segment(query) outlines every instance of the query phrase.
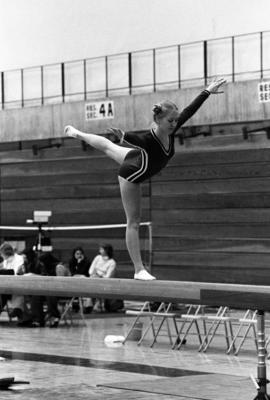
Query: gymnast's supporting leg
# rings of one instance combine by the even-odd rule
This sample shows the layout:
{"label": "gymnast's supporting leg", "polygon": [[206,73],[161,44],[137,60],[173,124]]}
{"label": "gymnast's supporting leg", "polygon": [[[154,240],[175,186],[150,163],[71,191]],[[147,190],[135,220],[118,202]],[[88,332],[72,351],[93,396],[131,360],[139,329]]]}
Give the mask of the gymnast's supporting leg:
{"label": "gymnast's supporting leg", "polygon": [[123,206],[126,214],[127,221],[126,236],[126,240],[127,248],[135,269],[135,273],[134,278],[144,280],[152,280],[156,278],[151,275],[145,269],[142,261],[140,248],[139,229],[140,224],[141,202],[141,189],[139,184],[130,182],[123,178],[118,176]]}
{"label": "gymnast's supporting leg", "polygon": [[85,133],[78,130],[71,126],[66,126],[64,131],[67,136],[73,137],[84,141],[96,149],[105,153],[108,157],[112,159],[121,165],[128,152],[132,149],[131,148],[123,147],[116,144],[112,142],[108,139],[100,135],[91,133]]}

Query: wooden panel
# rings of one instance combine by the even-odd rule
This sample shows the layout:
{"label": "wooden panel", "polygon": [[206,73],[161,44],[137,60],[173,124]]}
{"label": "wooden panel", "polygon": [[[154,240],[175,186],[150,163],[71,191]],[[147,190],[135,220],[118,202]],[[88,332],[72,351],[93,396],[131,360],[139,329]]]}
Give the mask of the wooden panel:
{"label": "wooden panel", "polygon": [[[191,266],[197,266],[205,269],[205,273],[208,273],[208,268],[213,267],[218,269],[223,268],[227,269],[228,274],[233,273],[235,268],[240,268],[244,271],[248,268],[260,268],[269,271],[270,259],[270,253],[241,253],[219,252],[187,252],[175,251],[173,252],[155,252],[154,257],[154,265],[171,265],[188,267]],[[205,279],[207,280],[207,274]]]}
{"label": "wooden panel", "polygon": [[195,222],[191,222],[176,224],[170,224],[158,225],[156,221],[153,227],[153,234],[155,238],[179,237],[186,238],[186,237],[191,238],[220,238],[228,239],[232,238],[262,238],[260,239],[270,238],[270,223],[264,222],[261,223],[257,222],[251,224],[247,222],[235,224],[236,223],[228,223],[230,224],[215,222],[205,222],[201,224]]}
{"label": "wooden panel", "polygon": [[102,198],[98,200],[98,205],[96,199],[72,199],[64,198],[62,199],[40,199],[33,201],[24,200],[16,201],[18,200],[6,201],[2,202],[2,211],[9,213],[15,211],[19,209],[21,213],[22,212],[34,210],[43,210],[47,209],[52,210],[55,214],[62,211],[67,213],[75,211],[79,211],[83,212],[89,210],[97,209],[96,213],[101,211],[104,209],[122,209],[122,205],[118,198],[114,198],[110,199]]}
{"label": "wooden panel", "polygon": [[240,163],[219,165],[215,164],[216,165],[188,166],[169,166],[160,173],[153,178],[153,182],[164,181],[175,181],[203,179],[213,179],[240,178],[245,178],[260,177],[264,176],[269,177],[270,173],[270,164],[267,162],[259,162],[255,163]]}
{"label": "wooden panel", "polygon": [[205,208],[211,209],[224,208],[267,208],[270,204],[270,192],[266,192],[262,193],[203,193],[170,195],[156,196],[152,196],[152,205],[154,209],[167,209],[165,208],[173,209],[194,208],[198,209]]}
{"label": "wooden panel", "polygon": [[[41,186],[17,188],[10,188],[2,189],[1,194],[2,201],[6,200],[41,199],[59,199],[64,197],[69,199],[84,198],[88,198],[94,199],[103,197],[110,198],[116,197],[120,199],[120,194],[119,183],[117,182],[110,184],[97,185],[89,184],[72,184],[71,181],[69,185],[62,184],[64,185],[46,186]],[[142,196],[149,196],[149,188],[147,184],[142,186]]]}
{"label": "wooden panel", "polygon": [[239,239],[233,238],[221,238],[217,239],[206,237],[202,238],[197,236],[188,238],[186,237],[179,237],[175,236],[171,237],[154,237],[153,246],[154,251],[166,251],[168,252],[177,250],[185,252],[187,251],[198,252],[216,252],[239,253],[270,253],[270,239],[268,238],[255,239],[243,238]]}
{"label": "wooden panel", "polygon": [[92,148],[88,147],[84,150],[82,146],[79,144],[76,146],[69,146],[65,145],[58,148],[53,147],[53,148],[42,149],[38,149],[37,155],[33,153],[32,146],[42,147],[43,146],[40,142],[35,141],[29,149],[18,150],[13,152],[9,151],[1,151],[1,164],[10,164],[26,162],[33,161],[33,162],[43,160],[51,160],[69,158],[74,158],[90,156],[90,157],[94,155],[100,156],[100,153],[96,151]]}
{"label": "wooden panel", "polygon": [[211,151],[194,151],[194,148],[190,151],[186,150],[183,148],[174,156],[169,165],[188,165],[186,166],[197,165],[201,166],[203,165],[220,164],[243,163],[250,162],[254,163],[259,162],[270,162],[270,149],[260,148],[253,148],[245,150],[234,149],[222,150],[213,148]]}
{"label": "wooden panel", "polygon": [[236,193],[269,192],[270,178],[267,177],[263,178],[258,177],[256,178],[245,178],[239,179],[235,178],[223,180],[203,180],[185,181],[163,182],[156,182],[153,186],[152,191],[153,195],[164,195],[164,193],[171,194],[215,193],[229,193],[231,192]]}
{"label": "wooden panel", "polygon": [[87,198],[114,197],[120,197],[120,192],[118,183],[113,184],[108,184],[103,186],[97,185],[76,185],[48,186],[40,186],[28,188],[15,188],[3,189],[1,195],[3,201],[8,200],[39,199],[60,199],[64,197],[70,199],[83,198]]}
{"label": "wooden panel", "polygon": [[236,293],[232,291],[226,290],[222,291],[214,290],[201,290],[201,299],[203,304],[206,303],[209,305],[224,304],[226,303],[229,307],[234,306],[237,304],[245,304],[247,309],[254,309],[254,303],[256,302],[259,306],[260,310],[268,310],[270,301],[270,295],[256,294],[252,293]]}
{"label": "wooden panel", "polygon": [[187,281],[206,282],[216,282],[240,284],[270,285],[270,277],[266,269],[261,269],[249,268],[245,270],[235,267],[229,274],[226,268],[222,269],[214,267],[209,267],[205,268],[198,266],[190,267],[167,265],[157,266],[159,265],[154,265],[152,272],[158,279],[183,281]]}
{"label": "wooden panel", "polygon": [[[203,152],[218,151],[231,151],[236,149],[239,150],[245,150],[257,148],[269,149],[270,143],[265,131],[250,133],[248,141],[243,139],[242,127],[246,126],[249,130],[248,125],[241,123],[242,126],[238,126],[238,132],[236,128],[230,135],[230,126],[224,126],[225,130],[224,130],[219,126],[212,126],[212,135],[207,137],[201,136],[197,136],[196,138],[186,139],[184,147],[185,151],[194,151],[194,150]],[[256,128],[262,129],[262,124],[258,123]],[[266,126],[270,124],[269,121],[264,121]],[[254,128],[253,126],[250,126],[250,130]]]}
{"label": "wooden panel", "polygon": [[117,163],[110,159],[104,163],[104,156],[99,156],[97,157],[82,157],[65,159],[49,160],[35,160],[37,161],[30,160],[29,162],[25,163],[2,164],[1,168],[3,177],[8,176],[12,176],[37,175],[62,174],[63,170],[66,173],[72,174],[82,172],[86,173],[87,172],[110,170],[118,171],[119,167]]}
{"label": "wooden panel", "polygon": [[176,209],[163,211],[161,210],[152,210],[152,217],[154,221],[158,221],[159,224],[176,224],[185,222],[208,223],[222,223],[227,224],[234,223],[270,223],[270,209],[263,208],[261,209],[253,209],[249,208],[243,209],[229,209],[191,209],[180,210]]}
{"label": "wooden panel", "polygon": [[44,186],[60,186],[64,185],[97,184],[114,184],[118,182],[117,176],[117,172],[113,171],[107,171],[105,176],[103,171],[93,173],[89,173],[85,170],[84,173],[74,174],[66,174],[62,170],[61,174],[55,175],[46,175],[45,173],[42,175],[32,175],[30,172],[28,176],[10,176],[2,177],[2,182],[3,188],[29,187]]}
{"label": "wooden panel", "polygon": [[[98,198],[98,202],[96,198],[81,198],[71,199],[62,197],[62,199],[40,199],[33,201],[26,200],[22,200],[2,201],[2,211],[7,213],[12,212],[16,212],[19,208],[20,212],[22,212],[36,209],[37,210],[43,210],[48,209],[55,213],[64,212],[68,215],[68,213],[76,212],[80,210],[83,214],[86,210],[86,212],[90,210],[96,210],[96,213],[101,213],[105,210],[115,211],[116,210],[123,209],[122,203],[120,198]],[[148,208],[149,199],[145,197],[142,200],[142,208]]]}

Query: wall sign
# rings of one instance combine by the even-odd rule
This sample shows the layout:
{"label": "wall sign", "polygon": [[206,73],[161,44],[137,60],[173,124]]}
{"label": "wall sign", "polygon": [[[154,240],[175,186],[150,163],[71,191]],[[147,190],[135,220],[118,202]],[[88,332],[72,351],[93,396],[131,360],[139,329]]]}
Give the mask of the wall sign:
{"label": "wall sign", "polygon": [[93,102],[85,104],[85,117],[86,121],[88,121],[100,119],[113,119],[114,117],[114,105],[113,101],[103,101],[101,102]]}
{"label": "wall sign", "polygon": [[258,84],[258,88],[259,102],[270,102],[270,82],[262,82]]}

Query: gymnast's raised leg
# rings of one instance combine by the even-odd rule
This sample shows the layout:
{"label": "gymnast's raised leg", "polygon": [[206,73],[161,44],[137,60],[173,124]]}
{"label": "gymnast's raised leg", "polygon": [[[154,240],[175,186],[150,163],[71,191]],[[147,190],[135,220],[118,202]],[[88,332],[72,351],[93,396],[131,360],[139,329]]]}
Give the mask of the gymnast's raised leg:
{"label": "gymnast's raised leg", "polygon": [[122,147],[112,142],[108,139],[100,135],[91,133],[84,133],[78,130],[71,126],[66,126],[64,131],[66,135],[75,138],[79,139],[84,141],[94,148],[103,152],[110,158],[114,160],[121,165],[128,152],[132,149],[130,148]]}

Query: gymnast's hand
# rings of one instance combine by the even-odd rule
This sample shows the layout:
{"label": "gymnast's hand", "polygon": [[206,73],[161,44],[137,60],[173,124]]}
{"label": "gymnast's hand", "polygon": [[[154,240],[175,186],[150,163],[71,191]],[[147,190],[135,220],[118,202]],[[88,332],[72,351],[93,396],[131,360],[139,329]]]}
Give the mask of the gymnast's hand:
{"label": "gymnast's hand", "polygon": [[222,92],[224,91],[218,91],[219,87],[226,83],[226,80],[223,78],[219,78],[221,79],[216,79],[212,82],[209,85],[206,89],[208,91],[212,94],[224,93]]}
{"label": "gymnast's hand", "polygon": [[108,131],[109,133],[113,133],[119,140],[121,144],[122,143],[124,136],[125,132],[123,130],[116,128],[109,128]]}

